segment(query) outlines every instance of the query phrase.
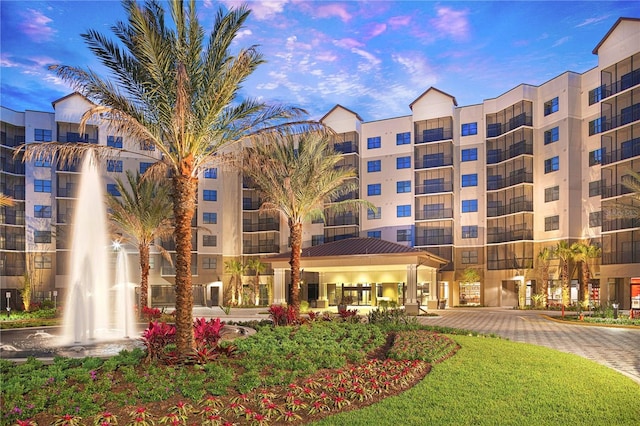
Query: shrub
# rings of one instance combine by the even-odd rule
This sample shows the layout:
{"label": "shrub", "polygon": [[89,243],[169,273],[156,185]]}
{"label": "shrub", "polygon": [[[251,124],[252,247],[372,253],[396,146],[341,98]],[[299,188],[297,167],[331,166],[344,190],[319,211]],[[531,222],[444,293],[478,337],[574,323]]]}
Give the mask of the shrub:
{"label": "shrub", "polygon": [[175,326],[162,322],[155,321],[149,323],[149,327],[142,333],[142,340],[147,350],[147,360],[157,360],[163,357],[166,346],[171,343],[174,343],[176,330]]}
{"label": "shrub", "polygon": [[272,305],[269,309],[269,313],[274,325],[279,326],[300,324],[299,312],[292,306]]}
{"label": "shrub", "polygon": [[157,320],[162,316],[162,312],[157,308],[155,308],[147,307],[146,306],[142,308],[142,314],[145,319],[150,322],[153,320]]}

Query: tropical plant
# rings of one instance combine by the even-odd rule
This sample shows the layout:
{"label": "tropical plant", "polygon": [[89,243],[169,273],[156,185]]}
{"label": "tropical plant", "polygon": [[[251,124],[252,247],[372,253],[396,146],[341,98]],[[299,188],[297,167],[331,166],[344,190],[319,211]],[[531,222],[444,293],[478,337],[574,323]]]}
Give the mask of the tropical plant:
{"label": "tropical plant", "polygon": [[[225,272],[231,275],[229,283],[230,299],[231,305],[242,305],[242,291],[243,287],[242,280],[242,276],[246,270],[246,266],[242,262],[238,260],[229,260],[224,262],[225,268]],[[226,304],[229,304],[228,301],[226,301]]]}
{"label": "tropical plant", "polygon": [[571,248],[574,254],[574,260],[580,263],[581,267],[580,269],[581,273],[580,292],[581,304],[584,309],[589,306],[589,294],[588,287],[591,277],[591,271],[590,264],[601,255],[601,248],[586,241],[580,241],[571,245]]}
{"label": "tropical plant", "polygon": [[555,257],[559,258],[560,262],[560,274],[562,298],[562,302],[563,306],[568,307],[570,304],[570,287],[569,264],[574,258],[574,253],[567,241],[561,240],[563,241],[558,242],[556,246],[553,250],[553,253]]}
{"label": "tropical plant", "polygon": [[[157,239],[166,238],[172,235],[173,231],[172,220],[172,204],[169,195],[169,188],[166,181],[143,177],[136,171],[126,170],[127,185],[120,179],[116,177],[115,184],[120,196],[108,194],[107,199],[109,214],[114,233],[124,242],[131,242],[137,246],[139,253],[139,263],[141,274],[139,311],[141,315],[148,306],[150,258],[150,249]],[[166,250],[157,244],[156,246],[166,259],[171,260]]]}
{"label": "tropical plant", "polygon": [[344,211],[362,204],[370,205],[370,203],[357,199],[337,200],[342,196],[357,190],[357,184],[353,179],[357,172],[352,168],[340,166],[343,156],[333,149],[330,134],[321,130],[296,134],[278,134],[267,143],[261,144],[253,144],[246,152],[244,160],[244,171],[264,200],[259,210],[269,212],[279,212],[287,221],[290,233],[291,254],[290,258],[291,272],[290,303],[298,310],[299,304],[300,260],[302,249],[302,231],[304,223],[316,219],[324,219],[325,210]]}
{"label": "tropical plant", "polygon": [[[175,271],[177,350],[184,357],[193,347],[192,313],[193,301],[191,267],[192,235],[191,222],[194,215],[198,176],[205,167],[222,160],[221,151],[240,141],[285,128],[313,128],[318,124],[299,120],[305,112],[298,108],[270,104],[239,96],[242,84],[264,60],[256,47],[243,48],[232,45],[250,13],[246,6],[218,11],[208,37],[198,19],[195,1],[170,0],[168,15],[160,2],[149,0],[142,5],[133,0],[124,0],[123,5],[128,19],[111,27],[117,39],[113,41],[94,29],[81,35],[105,71],[105,78],[89,68],[55,65],[51,67],[63,81],[70,83],[74,90],[93,102],[81,118],[79,132],[83,133],[88,120],[98,120],[108,124],[115,133],[131,139],[138,148],[141,143],[156,148],[148,156],[157,162],[148,171],[171,175],[172,199],[175,222],[174,235],[176,247]],[[24,157],[26,161],[48,154],[65,163],[80,156],[84,151],[93,150],[106,159],[119,149],[83,143],[64,144],[52,142],[27,145]],[[136,155],[146,155],[136,149]]]}
{"label": "tropical plant", "polygon": [[537,257],[538,263],[541,273],[541,282],[542,284],[539,289],[539,293],[542,297],[539,303],[540,307],[546,307],[548,304],[548,300],[549,278],[550,280],[549,271],[550,261],[554,254],[554,249],[550,249],[549,247],[545,247],[540,250]]}
{"label": "tropical plant", "polygon": [[253,292],[255,300],[255,306],[259,306],[260,292],[260,283],[259,278],[261,273],[262,273],[266,270],[267,264],[263,263],[259,258],[252,258],[247,261],[247,269],[254,271],[255,274],[253,286]]}
{"label": "tropical plant", "polygon": [[463,270],[460,282],[466,284],[479,282],[481,278],[480,274],[477,269],[469,267],[468,267]]}
{"label": "tropical plant", "polygon": [[0,194],[0,207],[5,206],[13,206],[15,202],[14,201],[12,197],[2,194]]}

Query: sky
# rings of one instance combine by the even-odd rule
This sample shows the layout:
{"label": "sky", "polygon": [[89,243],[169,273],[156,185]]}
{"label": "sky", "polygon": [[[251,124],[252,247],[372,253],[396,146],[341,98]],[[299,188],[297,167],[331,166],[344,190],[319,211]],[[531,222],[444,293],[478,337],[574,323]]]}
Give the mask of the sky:
{"label": "sky", "polygon": [[[455,1],[367,1],[251,0],[245,2],[253,11],[234,43],[234,49],[257,45],[266,60],[244,84],[242,95],[276,103],[293,105],[306,109],[312,119],[319,119],[338,104],[356,112],[366,121],[409,115],[411,103],[432,86],[455,97],[459,106],[476,104],[498,96],[522,83],[539,85],[567,71],[582,73],[598,65],[592,51],[619,17],[640,18],[639,1]],[[111,26],[126,18],[119,0],[63,1],[0,0],[0,105],[16,111],[31,110],[53,112],[51,102],[71,93],[71,89],[48,70],[48,65],[57,64],[95,68],[99,65],[79,35],[92,28],[115,40]],[[234,7],[242,3],[234,0],[196,2],[200,21],[207,31],[211,29],[218,8]]]}

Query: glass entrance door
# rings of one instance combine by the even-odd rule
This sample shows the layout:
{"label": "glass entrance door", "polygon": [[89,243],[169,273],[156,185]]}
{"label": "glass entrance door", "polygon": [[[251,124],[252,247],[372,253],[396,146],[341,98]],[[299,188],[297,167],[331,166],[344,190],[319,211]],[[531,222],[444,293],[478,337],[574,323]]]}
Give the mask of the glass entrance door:
{"label": "glass entrance door", "polygon": [[371,305],[371,287],[366,287],[352,286],[348,287],[344,286],[343,291],[342,300],[348,305],[356,305],[360,306],[367,305],[365,306]]}

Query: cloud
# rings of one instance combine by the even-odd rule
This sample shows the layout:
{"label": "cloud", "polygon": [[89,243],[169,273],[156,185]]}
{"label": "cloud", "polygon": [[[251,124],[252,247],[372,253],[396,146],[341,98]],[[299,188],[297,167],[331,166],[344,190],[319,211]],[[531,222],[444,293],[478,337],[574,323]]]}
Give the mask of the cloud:
{"label": "cloud", "polygon": [[342,38],[344,39],[334,40],[333,43],[338,47],[343,47],[341,48],[351,49],[364,46],[363,43],[351,38]]}
{"label": "cloud", "polygon": [[593,18],[588,18],[583,21],[575,26],[577,28],[594,24],[598,23],[605,20],[609,18],[610,15],[606,15],[602,16]]}
{"label": "cloud", "polygon": [[234,40],[235,41],[237,41],[243,38],[253,35],[253,33],[250,29],[246,29],[246,28],[237,32],[236,36]]}
{"label": "cloud", "polygon": [[552,47],[557,47],[569,41],[570,39],[570,37],[568,36],[566,36],[559,39],[554,43],[553,43]]}
{"label": "cloud", "polygon": [[383,23],[376,23],[371,25],[366,29],[367,35],[366,33],[366,38],[370,39],[371,38],[377,37],[378,35],[382,34],[386,31],[387,27],[387,25]]}
{"label": "cloud", "polygon": [[[246,4],[251,11],[251,17],[260,21],[269,19],[282,12],[286,4],[289,3],[289,0],[279,0],[257,1],[227,0],[220,1],[227,6],[236,8],[244,4]],[[205,0],[205,7],[208,8],[214,7],[212,0]]]}
{"label": "cloud", "polygon": [[16,62],[14,62],[11,56],[5,52],[1,52],[3,53],[0,53],[0,66],[3,67],[8,68],[17,67],[20,65]]}
{"label": "cloud", "polygon": [[315,16],[321,18],[325,18],[336,17],[340,18],[343,22],[347,22],[351,20],[352,16],[346,9],[347,6],[343,4],[339,4],[330,4],[317,7],[314,12]]}
{"label": "cloud", "polygon": [[327,50],[328,51],[322,51],[315,54],[315,59],[322,62],[333,62],[337,60],[339,56],[335,53]]}
{"label": "cloud", "polygon": [[394,16],[396,17],[391,17],[388,21],[388,23],[391,27],[394,30],[399,28],[404,27],[409,25],[411,21],[411,16]]}
{"label": "cloud", "polygon": [[445,35],[447,35],[457,40],[464,40],[468,38],[470,29],[468,19],[467,20],[468,11],[457,11],[447,7],[438,7],[436,13],[437,13],[437,17],[430,20],[430,24],[439,32]]}
{"label": "cloud", "polygon": [[419,53],[415,52],[402,52],[404,53],[392,55],[392,60],[401,65],[406,71],[413,83],[419,85],[419,87],[426,87],[434,85],[437,83],[438,79],[437,75],[429,64],[426,58]]}
{"label": "cloud", "polygon": [[367,63],[362,65],[362,63],[358,65],[358,69],[360,72],[364,72],[368,71],[372,68],[379,66],[382,61],[374,55],[362,49],[354,48],[350,50],[356,54],[365,59]]}
{"label": "cloud", "polygon": [[52,22],[52,19],[48,17],[39,11],[32,9],[28,9],[22,13],[23,20],[19,25],[20,31],[23,33],[35,42],[40,43],[46,42],[51,40],[56,32],[57,31],[47,25]]}

